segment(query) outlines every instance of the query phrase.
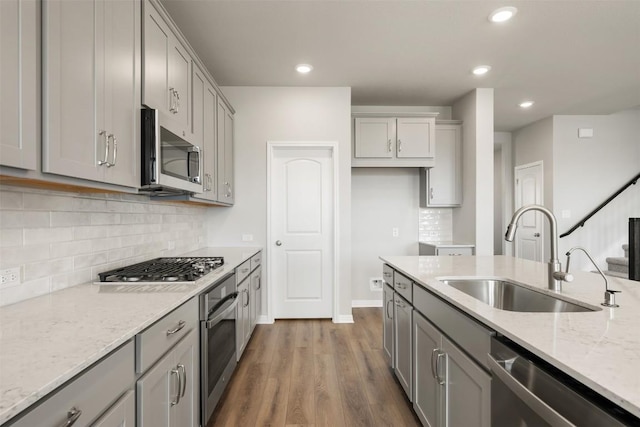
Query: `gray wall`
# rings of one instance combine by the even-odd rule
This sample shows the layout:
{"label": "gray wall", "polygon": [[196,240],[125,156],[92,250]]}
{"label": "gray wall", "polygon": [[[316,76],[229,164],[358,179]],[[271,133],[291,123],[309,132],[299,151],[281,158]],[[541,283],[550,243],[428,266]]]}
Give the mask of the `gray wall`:
{"label": "gray wall", "polygon": [[[372,278],[382,278],[382,266],[379,255],[418,255],[419,168],[352,168],[352,297],[355,305],[362,305],[374,301],[382,303],[382,293],[370,291],[369,281]],[[392,237],[392,230],[396,226],[399,230],[398,237]]]}
{"label": "gray wall", "polygon": [[[262,314],[267,313],[266,301],[269,297],[268,266],[270,243],[266,241],[267,227],[267,197],[266,193],[267,141],[338,141],[339,179],[338,211],[339,219],[339,255],[338,276],[339,320],[348,321],[351,317],[351,178],[350,121],[351,105],[350,88],[266,87],[224,87],[223,91],[236,110],[235,127],[234,163],[236,167],[235,180],[236,199],[234,207],[209,209],[207,213],[208,243],[213,246],[261,246],[265,248],[264,280],[267,291],[263,301]],[[242,234],[252,234],[255,240],[248,242],[242,241]]]}
{"label": "gray wall", "polygon": [[493,89],[476,89],[463,97],[454,104],[452,110],[452,118],[463,121],[463,148],[462,152],[463,162],[463,203],[461,207],[453,210],[453,237],[456,242],[476,244],[476,255],[493,255],[494,238],[493,233],[494,224],[493,211],[493,154],[494,148],[493,137]]}
{"label": "gray wall", "polygon": [[[553,116],[554,191],[553,196],[553,206],[558,219],[560,233],[566,231],[640,171],[640,108],[609,115],[569,116]],[[623,256],[621,245],[628,241],[628,217],[640,217],[640,185],[635,185],[628,189],[586,223],[584,227],[577,230],[569,236],[560,240],[560,254],[575,246],[583,246],[589,251],[601,268],[606,268],[605,258],[609,256]],[[575,268],[592,269],[583,254],[574,256]],[[578,139],[578,128],[593,128],[594,138]],[[562,218],[561,211],[570,211],[571,218]]]}
{"label": "gray wall", "polygon": [[496,246],[494,248],[496,254],[513,255],[513,244],[505,241],[504,236],[506,230],[506,226],[509,222],[514,212],[513,204],[514,186],[513,152],[512,135],[510,132],[496,132],[494,135],[494,142],[496,150],[499,154],[500,166],[495,165],[497,175],[501,178],[494,183],[494,193],[500,200],[499,207],[494,202],[494,215],[496,219],[496,224],[494,228],[494,241]]}

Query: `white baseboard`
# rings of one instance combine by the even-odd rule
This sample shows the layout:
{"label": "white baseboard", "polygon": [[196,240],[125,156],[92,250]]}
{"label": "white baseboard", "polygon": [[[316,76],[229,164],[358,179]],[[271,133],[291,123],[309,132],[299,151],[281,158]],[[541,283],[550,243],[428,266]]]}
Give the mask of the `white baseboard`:
{"label": "white baseboard", "polygon": [[274,322],[273,320],[269,321],[268,317],[265,315],[261,315],[257,317],[256,323],[259,324],[273,324]]}
{"label": "white baseboard", "polygon": [[333,319],[333,323],[354,323],[354,320],[352,315],[340,315]]}
{"label": "white baseboard", "polygon": [[375,300],[353,300],[352,303],[352,307],[354,308],[375,307],[381,307],[383,306],[383,302],[380,298]]}

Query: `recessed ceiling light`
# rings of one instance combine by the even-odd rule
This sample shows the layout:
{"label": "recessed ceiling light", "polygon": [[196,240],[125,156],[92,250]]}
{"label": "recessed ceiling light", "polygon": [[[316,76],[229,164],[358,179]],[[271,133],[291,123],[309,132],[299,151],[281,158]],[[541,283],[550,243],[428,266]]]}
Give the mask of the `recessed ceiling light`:
{"label": "recessed ceiling light", "polygon": [[491,67],[487,65],[483,65],[475,67],[472,71],[474,75],[483,75],[490,71]]}
{"label": "recessed ceiling light", "polygon": [[502,7],[495,10],[489,15],[489,21],[496,23],[504,22],[510,19],[517,13],[517,9],[514,7],[509,6],[505,7]]}
{"label": "recessed ceiling light", "polygon": [[311,65],[307,64],[299,64],[296,66],[296,70],[300,73],[302,74],[306,74],[310,72],[313,68]]}
{"label": "recessed ceiling light", "polygon": [[525,101],[521,103],[518,105],[522,108],[529,108],[535,103],[532,101]]}

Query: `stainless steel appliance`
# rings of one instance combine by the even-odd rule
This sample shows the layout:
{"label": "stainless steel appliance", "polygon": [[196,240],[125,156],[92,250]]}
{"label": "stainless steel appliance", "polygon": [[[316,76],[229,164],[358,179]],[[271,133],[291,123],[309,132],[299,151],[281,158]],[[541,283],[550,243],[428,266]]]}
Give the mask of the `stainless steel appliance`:
{"label": "stainless steel appliance", "polygon": [[200,297],[201,343],[201,414],[202,425],[206,426],[236,366],[236,309],[238,297],[235,275],[232,273]]}
{"label": "stainless steel appliance", "polygon": [[100,282],[119,283],[135,283],[139,284],[150,283],[195,283],[196,280],[224,265],[224,258],[220,257],[166,257],[164,258],[158,258],[123,267],[104,272],[99,274]]}
{"label": "stainless steel appliance", "polygon": [[156,195],[174,195],[178,193],[201,193],[203,190],[201,178],[202,168],[202,157],[199,147],[188,142],[185,135],[179,136],[165,128],[160,121],[158,110],[147,108],[142,108],[142,118],[141,186],[140,191],[152,192]]}
{"label": "stainless steel appliance", "polygon": [[503,337],[492,338],[491,351],[488,360],[492,372],[491,399],[491,426],[541,427],[548,426],[612,427],[634,425],[640,425],[640,419],[618,407],[582,384]]}

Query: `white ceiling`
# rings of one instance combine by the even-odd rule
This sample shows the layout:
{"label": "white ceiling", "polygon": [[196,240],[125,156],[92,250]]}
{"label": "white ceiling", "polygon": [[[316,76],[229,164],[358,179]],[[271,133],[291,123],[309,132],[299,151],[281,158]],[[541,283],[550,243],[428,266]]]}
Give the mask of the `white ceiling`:
{"label": "white ceiling", "polygon": [[[394,0],[382,1],[360,0],[291,1],[201,0],[161,0],[220,86],[351,86],[353,105],[449,105],[473,88],[495,87],[495,127],[497,131],[510,131],[554,114],[607,114],[640,105],[640,0],[564,1],[518,0],[500,2],[485,0]],[[519,12],[510,22],[492,25],[487,18],[492,9],[507,5],[516,6]],[[481,63],[493,67],[488,75],[476,78],[470,70]],[[300,75],[293,69],[297,63],[311,63],[315,69],[308,75]],[[523,111],[516,105],[526,99],[535,100],[535,106]]]}

